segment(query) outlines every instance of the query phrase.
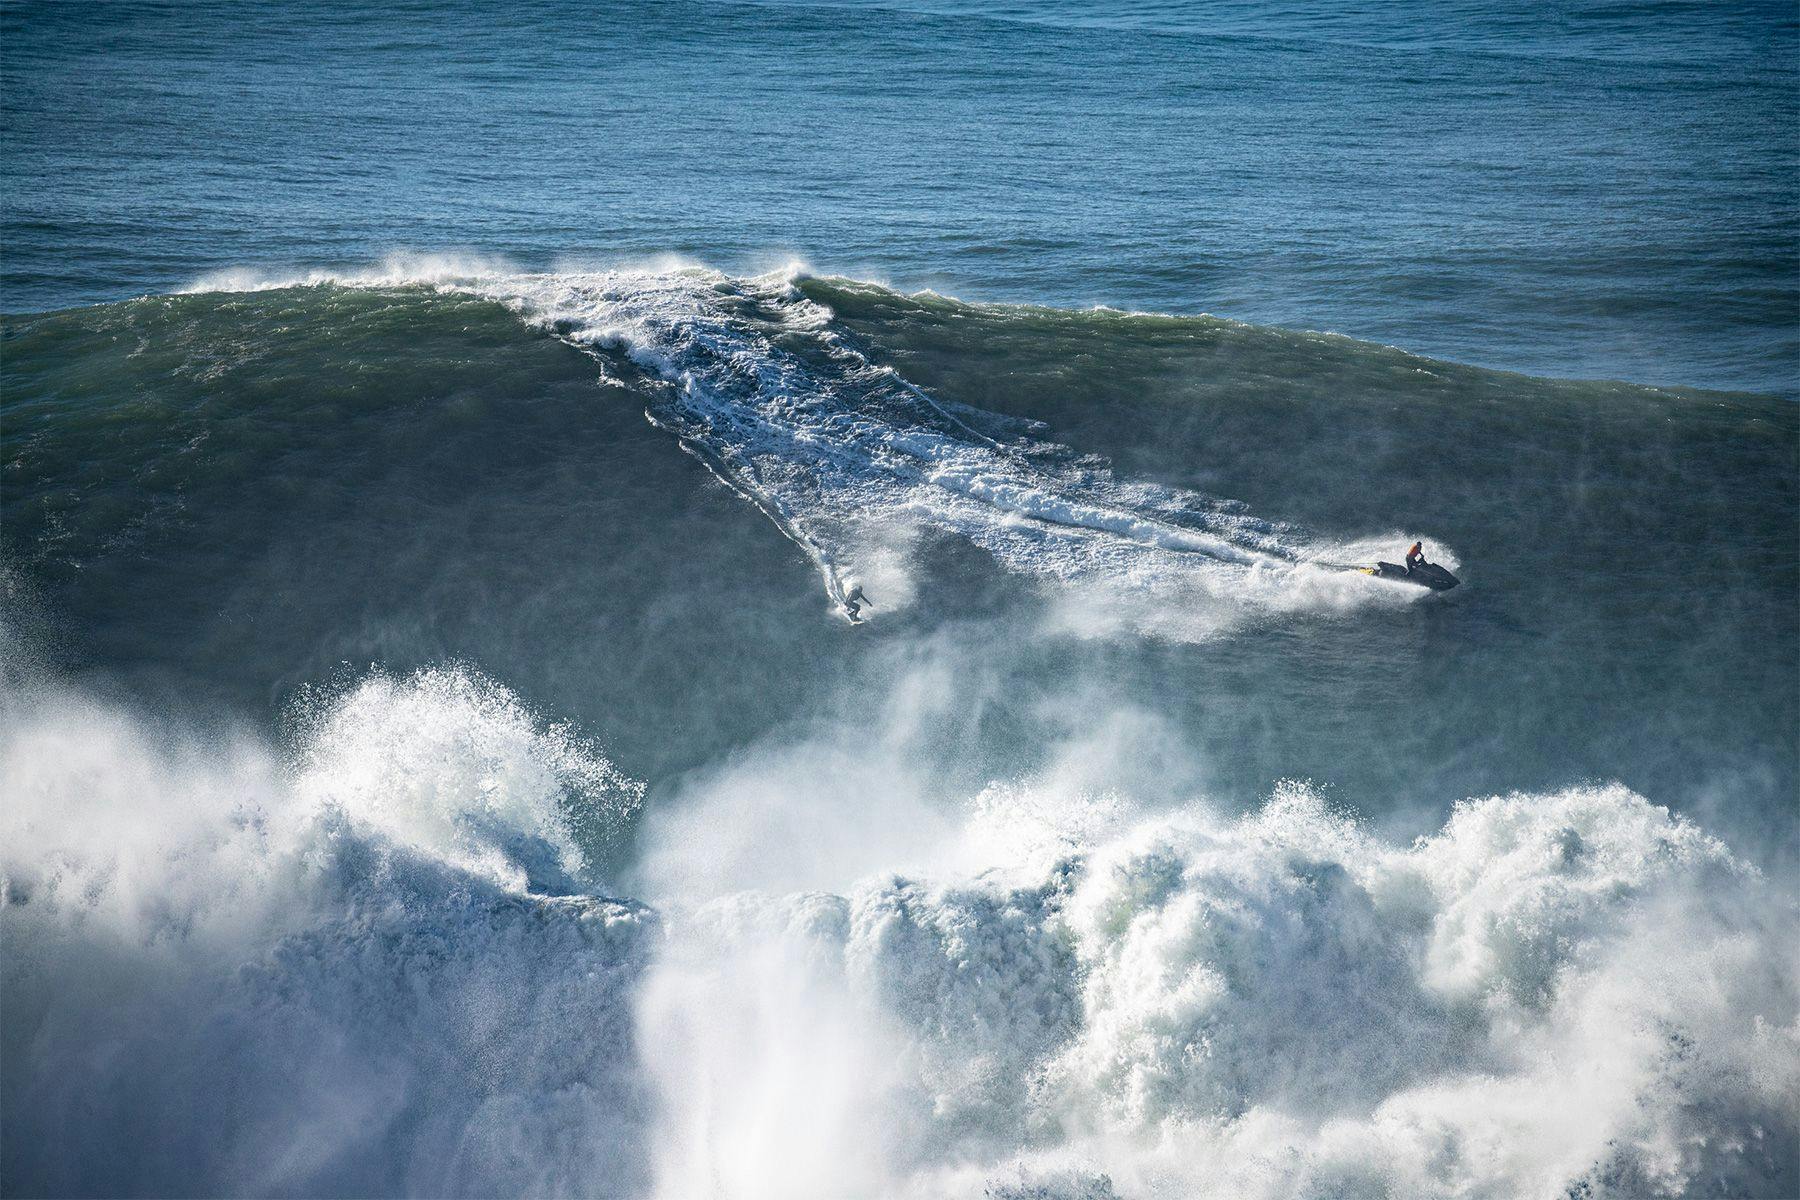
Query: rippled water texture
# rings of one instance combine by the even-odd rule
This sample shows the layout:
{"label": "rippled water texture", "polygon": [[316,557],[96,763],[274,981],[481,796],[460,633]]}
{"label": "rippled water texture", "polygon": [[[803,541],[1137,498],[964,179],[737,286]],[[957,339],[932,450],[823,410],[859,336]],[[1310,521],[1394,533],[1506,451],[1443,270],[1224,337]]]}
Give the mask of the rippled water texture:
{"label": "rippled water texture", "polygon": [[1796,21],[1790,4],[1384,4],[1339,7],[1137,3],[1104,6],[1034,0],[971,17],[955,5],[716,4],[339,5],[7,5],[8,194],[4,308],[18,312],[172,288],[213,267],[363,264],[398,249],[496,252],[531,268],[682,253],[731,272],[765,270],[797,256],[820,270],[978,298],[1199,313],[1348,334],[1453,359],[1538,373],[1796,394]]}

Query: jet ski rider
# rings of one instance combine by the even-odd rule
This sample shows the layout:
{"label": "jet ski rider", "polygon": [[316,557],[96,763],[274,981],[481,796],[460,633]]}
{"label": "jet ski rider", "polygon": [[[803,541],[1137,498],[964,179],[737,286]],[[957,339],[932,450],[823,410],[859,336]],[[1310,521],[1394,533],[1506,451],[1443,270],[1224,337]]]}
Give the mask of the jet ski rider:
{"label": "jet ski rider", "polygon": [[1425,562],[1422,546],[1422,541],[1416,541],[1407,553],[1405,560],[1405,568],[1408,575],[1412,573],[1415,567]]}

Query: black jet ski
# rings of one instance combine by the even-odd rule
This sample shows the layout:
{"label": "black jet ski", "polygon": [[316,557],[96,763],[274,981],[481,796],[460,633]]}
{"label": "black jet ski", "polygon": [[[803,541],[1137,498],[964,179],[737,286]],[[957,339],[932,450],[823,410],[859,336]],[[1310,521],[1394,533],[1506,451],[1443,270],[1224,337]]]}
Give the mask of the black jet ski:
{"label": "black jet ski", "polygon": [[1448,590],[1459,586],[1460,580],[1444,568],[1436,564],[1423,562],[1414,566],[1410,572],[1404,565],[1387,562],[1379,562],[1374,568],[1361,568],[1365,573],[1381,578],[1401,581],[1426,587],[1433,590]]}

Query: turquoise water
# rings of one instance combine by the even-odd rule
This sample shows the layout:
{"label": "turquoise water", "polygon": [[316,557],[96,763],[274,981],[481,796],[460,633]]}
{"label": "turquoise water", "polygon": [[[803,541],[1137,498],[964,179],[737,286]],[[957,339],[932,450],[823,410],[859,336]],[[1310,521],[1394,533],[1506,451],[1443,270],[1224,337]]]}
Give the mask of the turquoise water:
{"label": "turquoise water", "polygon": [[[4,1006],[0,1188],[11,1194],[1150,1197],[1792,1195],[1800,1146],[1795,796],[1800,787],[1800,408],[1795,408],[1795,23],[1788,8],[1594,5],[1570,10],[1009,5],[977,20],[944,6],[394,7],[374,16],[295,6],[9,6],[3,12],[8,205],[0,352]],[[1439,594],[1357,572],[1418,539],[1463,582]]]}

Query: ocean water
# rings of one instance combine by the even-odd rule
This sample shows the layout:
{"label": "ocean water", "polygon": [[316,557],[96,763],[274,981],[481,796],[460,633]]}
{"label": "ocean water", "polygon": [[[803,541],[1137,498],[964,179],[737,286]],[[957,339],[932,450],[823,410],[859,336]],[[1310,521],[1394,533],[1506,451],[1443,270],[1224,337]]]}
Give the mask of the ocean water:
{"label": "ocean water", "polygon": [[1540,374],[1800,394],[1795,186],[1800,26],[1791,4],[1454,2],[1301,5],[1017,0],[973,16],[954,3],[763,3],[27,4],[5,4],[8,188],[3,308],[21,312],[169,290],[210,269],[366,266],[397,250],[491,253],[534,269],[686,256],[737,275],[800,259],[823,271],[972,299],[1214,315],[1353,336],[1455,360]]}
{"label": "ocean water", "polygon": [[[1800,258],[1796,257],[1797,28],[1791,6],[1077,6],[1033,0],[971,16],[950,5],[218,5],[0,5],[6,199],[0,330],[0,1103],[0,1192],[22,1195],[1138,1198],[1791,1196],[1800,1190]],[[1418,539],[1464,582],[1437,594],[1356,572]]]}

